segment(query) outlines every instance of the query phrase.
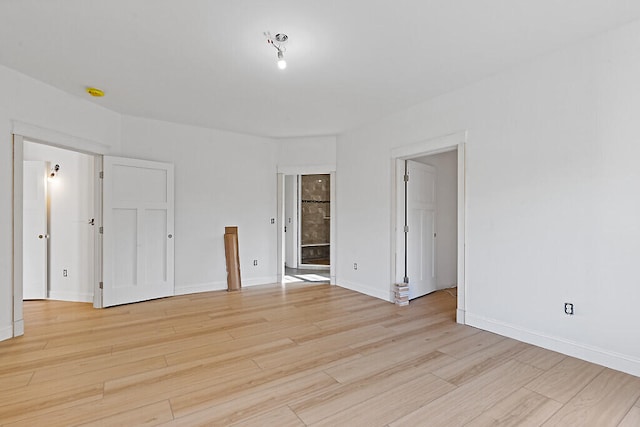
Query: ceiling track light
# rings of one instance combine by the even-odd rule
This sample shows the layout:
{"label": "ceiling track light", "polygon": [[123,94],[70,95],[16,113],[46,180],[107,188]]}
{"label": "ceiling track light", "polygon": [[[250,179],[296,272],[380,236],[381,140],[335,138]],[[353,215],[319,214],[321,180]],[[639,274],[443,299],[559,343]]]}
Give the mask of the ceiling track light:
{"label": "ceiling track light", "polygon": [[277,51],[277,65],[279,69],[283,70],[287,67],[287,63],[284,57],[284,52],[287,50],[284,46],[288,40],[288,35],[281,33],[276,34],[273,38],[269,32],[265,32],[264,34],[267,40],[267,43],[271,44]]}

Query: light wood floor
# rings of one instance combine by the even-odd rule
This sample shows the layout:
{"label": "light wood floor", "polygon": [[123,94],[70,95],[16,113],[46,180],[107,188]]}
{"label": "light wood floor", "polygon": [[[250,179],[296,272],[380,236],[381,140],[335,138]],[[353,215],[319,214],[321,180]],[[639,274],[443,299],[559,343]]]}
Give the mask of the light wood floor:
{"label": "light wood floor", "polygon": [[491,426],[495,425],[640,426],[640,378],[454,323],[455,298],[444,290],[400,307],[331,285],[293,284],[283,288],[274,285],[249,288],[237,293],[215,292],[171,298],[95,311],[87,304],[42,301],[25,303],[26,336],[0,343],[0,424],[4,426],[136,425],[349,426]]}

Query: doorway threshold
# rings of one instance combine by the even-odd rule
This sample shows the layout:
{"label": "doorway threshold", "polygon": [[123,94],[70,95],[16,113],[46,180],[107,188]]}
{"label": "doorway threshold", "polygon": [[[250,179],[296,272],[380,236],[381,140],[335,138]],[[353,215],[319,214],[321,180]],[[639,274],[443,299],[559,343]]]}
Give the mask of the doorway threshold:
{"label": "doorway threshold", "polygon": [[302,282],[321,283],[330,283],[330,271],[327,269],[297,269],[293,268],[285,267],[284,283]]}

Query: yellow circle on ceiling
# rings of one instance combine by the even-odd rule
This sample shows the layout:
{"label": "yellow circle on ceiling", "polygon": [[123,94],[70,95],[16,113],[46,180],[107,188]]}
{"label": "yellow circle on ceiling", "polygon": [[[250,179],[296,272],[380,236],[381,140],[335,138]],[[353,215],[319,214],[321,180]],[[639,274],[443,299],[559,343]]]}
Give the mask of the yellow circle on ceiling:
{"label": "yellow circle on ceiling", "polygon": [[86,92],[95,97],[100,97],[104,96],[104,91],[101,90],[97,88],[91,87],[87,87],[86,90]]}

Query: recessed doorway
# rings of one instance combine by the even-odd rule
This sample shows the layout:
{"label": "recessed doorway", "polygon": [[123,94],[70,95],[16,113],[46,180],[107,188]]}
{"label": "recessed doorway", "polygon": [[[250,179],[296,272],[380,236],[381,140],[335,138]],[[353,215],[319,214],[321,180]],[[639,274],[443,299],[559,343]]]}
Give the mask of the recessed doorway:
{"label": "recessed doorway", "polygon": [[332,202],[335,197],[335,173],[315,169],[307,170],[303,168],[299,172],[278,174],[278,222],[279,226],[278,245],[278,270],[279,280],[283,283],[302,281],[318,283],[332,281],[335,276],[335,207]]}
{"label": "recessed doorway", "polygon": [[[392,222],[392,240],[393,250],[392,267],[392,283],[409,282],[410,298],[422,295],[417,290],[428,291],[455,287],[457,299],[457,321],[464,324],[466,287],[465,262],[465,252],[466,230],[465,226],[466,198],[465,151],[466,131],[429,140],[392,150],[393,179],[392,192],[393,217]],[[411,183],[412,177],[404,177],[414,165],[414,179],[419,179],[418,194],[412,194],[408,187]],[[422,184],[421,175],[429,176],[428,182]],[[414,283],[412,296],[412,275]],[[418,283],[424,279],[425,284]]]}
{"label": "recessed doorway", "polygon": [[77,302],[92,302],[94,290],[94,238],[95,230],[94,197],[94,156],[26,140],[23,144],[23,299],[52,299]]}

